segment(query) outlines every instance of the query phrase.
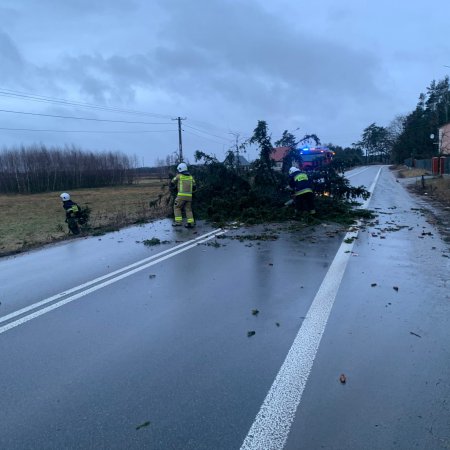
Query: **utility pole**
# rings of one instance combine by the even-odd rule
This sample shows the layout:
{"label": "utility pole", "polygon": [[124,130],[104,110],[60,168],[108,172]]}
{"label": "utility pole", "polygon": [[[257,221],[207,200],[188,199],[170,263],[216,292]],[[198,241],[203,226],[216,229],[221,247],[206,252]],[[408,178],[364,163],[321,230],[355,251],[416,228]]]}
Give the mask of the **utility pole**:
{"label": "utility pole", "polygon": [[239,170],[240,161],[239,148],[238,144],[239,138],[239,133],[235,133],[231,132],[229,133],[233,135],[233,137],[234,135],[236,140],[235,144],[236,160],[236,166]]}
{"label": "utility pole", "polygon": [[446,86],[445,99],[445,124],[449,123],[448,122],[448,89]]}
{"label": "utility pole", "polygon": [[171,119],[173,120],[177,120],[178,122],[178,127],[179,145],[179,162],[183,162],[182,140],[182,135],[181,122],[182,120],[186,120],[186,118],[177,117],[176,119]]}
{"label": "utility pole", "polygon": [[[445,122],[447,125],[448,121],[448,103],[449,105],[448,96],[449,91],[448,80],[448,74],[446,77],[447,84],[446,82],[445,100]],[[446,65],[442,66],[445,67],[450,68],[450,66]]]}

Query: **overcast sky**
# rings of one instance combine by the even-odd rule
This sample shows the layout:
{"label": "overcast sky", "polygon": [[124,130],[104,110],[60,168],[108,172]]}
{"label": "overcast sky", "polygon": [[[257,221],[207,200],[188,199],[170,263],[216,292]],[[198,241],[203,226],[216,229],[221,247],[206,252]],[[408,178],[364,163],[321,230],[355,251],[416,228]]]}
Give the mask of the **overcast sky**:
{"label": "overcast sky", "polygon": [[[0,0],[0,148],[40,143],[50,146],[74,145],[89,150],[118,150],[138,157],[140,163],[154,165],[156,160],[178,150],[177,117],[183,117],[183,152],[192,163],[194,150],[200,149],[222,159],[238,134],[241,141],[251,135],[259,119],[267,122],[274,142],[287,129],[299,137],[315,132],[324,143],[348,146],[359,139],[364,128],[374,122],[384,127],[399,114],[406,114],[415,108],[418,97],[432,81],[444,78],[450,69],[450,41],[448,37],[449,0],[422,1],[416,0],[323,0],[319,1],[279,0]],[[249,160],[256,156],[255,150],[249,150]]]}

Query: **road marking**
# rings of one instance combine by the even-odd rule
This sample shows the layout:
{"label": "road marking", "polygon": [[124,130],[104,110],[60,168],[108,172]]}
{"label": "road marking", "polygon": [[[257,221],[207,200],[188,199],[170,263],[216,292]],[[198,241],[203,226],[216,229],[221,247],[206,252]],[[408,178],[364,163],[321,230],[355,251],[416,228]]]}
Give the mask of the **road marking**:
{"label": "road marking", "polygon": [[[348,231],[345,236],[326,275],[310,307],[306,317],[254,421],[242,445],[240,450],[281,450],[286,442],[299,405],[332,308],[348,262],[358,231]],[[368,191],[372,194],[381,172],[381,167]],[[363,207],[368,207],[369,199],[364,202]]]}
{"label": "road marking", "polygon": [[0,318],[0,323],[7,321],[48,304],[75,292],[81,291],[60,301],[38,310],[21,318],[0,327],[0,334],[73,301],[78,299],[136,273],[186,251],[221,234],[226,232],[221,229],[217,229],[152,256],[85,283],[21,309]]}
{"label": "road marking", "polygon": [[350,178],[354,176],[358,175],[364,172],[370,168],[366,167],[354,173],[348,174],[350,175],[345,175],[346,178]]}
{"label": "road marking", "polygon": [[146,258],[97,278],[53,296],[16,311],[0,318],[0,323],[10,320],[15,317],[54,301],[85,288],[123,272],[131,269],[168,253],[170,253],[177,249],[199,240],[203,239],[211,235],[216,235],[222,230],[218,229],[219,230],[214,230],[189,241],[187,241],[176,246]]}

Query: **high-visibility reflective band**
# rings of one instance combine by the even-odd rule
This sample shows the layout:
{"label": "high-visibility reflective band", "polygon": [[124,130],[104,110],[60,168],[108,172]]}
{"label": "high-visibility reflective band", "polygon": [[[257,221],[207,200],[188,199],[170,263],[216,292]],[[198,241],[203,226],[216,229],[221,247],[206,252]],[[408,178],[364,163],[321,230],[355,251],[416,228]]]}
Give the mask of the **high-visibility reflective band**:
{"label": "high-visibility reflective band", "polygon": [[295,196],[301,195],[309,192],[313,192],[311,188],[308,188],[304,189],[295,193]]}
{"label": "high-visibility reflective band", "polygon": [[177,195],[181,197],[192,197],[192,194],[186,193],[180,193],[180,191]]}
{"label": "high-visibility reflective band", "polygon": [[187,223],[194,223],[194,219],[189,219],[191,218],[187,219]]}

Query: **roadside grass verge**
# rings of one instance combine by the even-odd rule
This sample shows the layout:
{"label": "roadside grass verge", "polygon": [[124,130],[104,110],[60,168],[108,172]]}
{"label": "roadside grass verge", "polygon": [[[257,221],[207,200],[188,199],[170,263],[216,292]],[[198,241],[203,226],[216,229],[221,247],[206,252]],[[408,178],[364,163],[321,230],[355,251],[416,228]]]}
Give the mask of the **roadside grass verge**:
{"label": "roadside grass verge", "polygon": [[420,177],[423,175],[431,175],[431,173],[425,169],[407,168],[409,167],[403,166],[394,166],[393,169],[397,168],[398,170],[399,168],[398,176],[401,178],[407,178]]}
{"label": "roadside grass verge", "polygon": [[[89,224],[89,229],[84,233],[96,235],[132,224],[143,223],[168,216],[170,208],[166,201],[168,195],[167,182],[154,179],[149,179],[134,185],[76,190],[70,191],[73,200],[81,206],[89,206],[91,213]],[[53,242],[70,238],[65,220],[65,215],[58,192],[23,195],[18,194],[10,195],[0,194],[0,256],[8,255]],[[154,206],[150,207],[149,202],[155,202]]]}
{"label": "roadside grass verge", "polygon": [[[415,169],[401,168],[398,173],[399,178],[415,178],[414,184],[412,187],[418,194],[425,194],[440,202],[446,207],[450,207],[450,176],[439,176],[429,177],[432,174],[428,171],[423,169]],[[425,179],[421,179],[423,175]],[[426,179],[425,176],[428,176]]]}
{"label": "roadside grass verge", "polygon": [[425,190],[429,192],[427,193],[435,199],[444,204],[445,206],[450,207],[450,178],[448,176],[444,178],[438,177],[430,179],[426,179],[425,184]]}

